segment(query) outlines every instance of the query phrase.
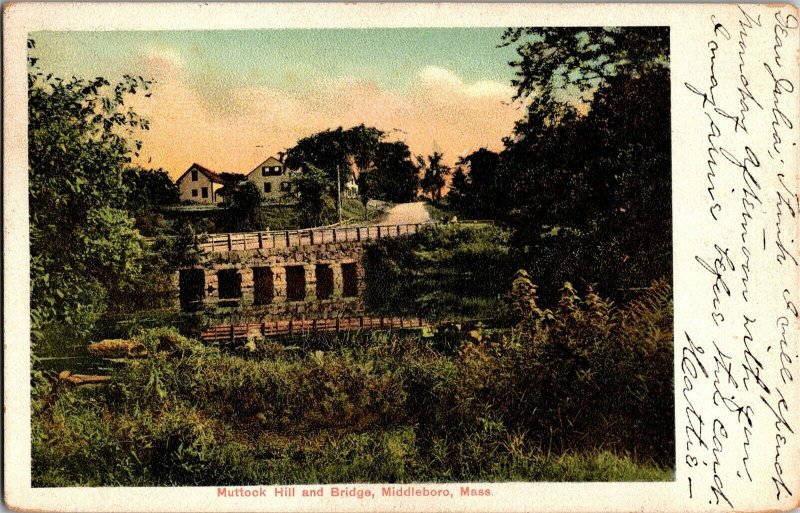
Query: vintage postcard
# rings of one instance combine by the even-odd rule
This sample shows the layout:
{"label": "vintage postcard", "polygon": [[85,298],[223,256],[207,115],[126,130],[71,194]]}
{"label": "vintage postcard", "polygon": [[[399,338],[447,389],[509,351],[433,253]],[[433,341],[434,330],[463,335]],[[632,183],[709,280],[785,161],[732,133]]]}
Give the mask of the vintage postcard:
{"label": "vintage postcard", "polygon": [[787,511],[800,505],[800,159],[800,32],[797,8],[787,5],[240,3],[22,3],[7,4],[3,10],[5,502],[10,509],[32,511]]}

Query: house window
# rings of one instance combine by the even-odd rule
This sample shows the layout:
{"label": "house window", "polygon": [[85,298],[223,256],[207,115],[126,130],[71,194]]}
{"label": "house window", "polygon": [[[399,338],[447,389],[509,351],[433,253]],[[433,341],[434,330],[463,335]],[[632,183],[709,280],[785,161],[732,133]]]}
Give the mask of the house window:
{"label": "house window", "polygon": [[280,166],[274,166],[273,169],[274,174],[278,175],[281,174],[281,170]]}
{"label": "house window", "polygon": [[197,189],[193,189],[192,192],[192,197],[197,197],[198,195],[198,191]]}
{"label": "house window", "polygon": [[268,168],[265,166],[263,166],[262,169],[262,176],[267,176],[268,172]]}
{"label": "house window", "polygon": [[290,187],[290,182],[281,182],[280,186],[280,190],[281,192],[285,192],[289,191]]}
{"label": "house window", "polygon": [[206,187],[202,187],[201,191],[202,193],[202,198],[208,198],[208,188]]}
{"label": "house window", "polygon": [[198,171],[195,169],[193,169],[192,172],[192,181],[198,181]]}
{"label": "house window", "polygon": [[264,185],[264,192],[267,193],[271,193],[272,189],[272,184],[269,182],[265,182]]}

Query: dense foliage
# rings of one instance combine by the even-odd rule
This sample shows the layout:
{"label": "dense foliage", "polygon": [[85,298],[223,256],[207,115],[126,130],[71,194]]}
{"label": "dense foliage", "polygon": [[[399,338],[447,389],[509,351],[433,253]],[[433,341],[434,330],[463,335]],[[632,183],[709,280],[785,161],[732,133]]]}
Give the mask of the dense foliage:
{"label": "dense foliage", "polygon": [[518,97],[527,101],[527,115],[515,125],[514,136],[507,139],[504,151],[497,153],[481,149],[460,159],[459,164],[465,171],[451,190],[450,205],[465,217],[499,219],[513,228],[512,243],[519,265],[529,269],[548,303],[556,300],[561,283],[571,281],[584,291],[590,283],[609,296],[620,298],[627,289],[641,288],[652,280],[672,275],[670,113],[667,28],[563,28],[541,29],[509,29],[504,42],[516,45],[520,60],[516,62]]}
{"label": "dense foliage", "polygon": [[507,309],[504,300],[512,280],[514,269],[509,257],[508,231],[489,225],[445,225],[407,237],[381,239],[365,245],[365,303],[370,311],[387,315],[403,315],[431,319],[502,319]]}
{"label": "dense foliage", "polygon": [[255,231],[266,230],[268,226],[263,215],[262,204],[262,196],[260,191],[254,183],[247,181],[239,183],[226,185],[225,201],[223,205],[222,224],[224,229],[219,231],[235,232],[240,231]]}
{"label": "dense foliage", "polygon": [[335,213],[334,203],[331,194],[331,186],[322,170],[308,163],[301,174],[292,179],[291,193],[297,200],[297,209],[300,215],[302,226],[307,227],[318,226],[328,223],[333,222]]}
{"label": "dense foliage", "polygon": [[29,92],[28,99],[29,113],[28,138],[31,274],[31,316],[34,341],[40,339],[44,330],[54,322],[65,331],[82,332],[93,324],[106,307],[110,290],[131,291],[141,275],[142,241],[126,208],[128,189],[123,180],[124,170],[139,145],[131,138],[137,129],[147,129],[147,123],[126,107],[125,102],[129,96],[150,85],[146,80],[127,76],[120,83],[113,85],[101,77],[94,80],[64,79],[47,75],[36,67],[36,60],[31,57],[28,78]]}
{"label": "dense foliage", "polygon": [[424,157],[418,156],[418,165],[423,174],[420,185],[424,193],[428,194],[431,200],[440,201],[442,197],[442,190],[451,171],[450,167],[443,163],[443,154],[438,151],[427,157],[427,162]]}
{"label": "dense foliage", "polygon": [[[116,372],[110,387],[66,389],[61,384],[41,381],[34,396],[33,451],[33,486],[106,485],[205,485],[286,483],[544,480],[669,480],[673,454],[671,391],[671,289],[664,283],[655,284],[639,300],[620,308],[592,293],[580,299],[568,285],[558,309],[550,312],[539,309],[529,287],[520,286],[518,278],[514,301],[520,317],[519,328],[510,332],[479,331],[457,334],[456,344],[402,333],[356,334],[301,339],[293,347],[259,340],[231,352],[207,348],[167,330],[147,331],[137,338],[151,351],[147,358],[130,361]],[[533,334],[526,327],[535,322],[540,328]]]}
{"label": "dense foliage", "polygon": [[310,165],[323,171],[332,190],[336,189],[337,175],[342,189],[352,174],[359,180],[365,180],[369,177],[369,198],[394,202],[410,201],[415,197],[419,186],[418,169],[411,160],[411,153],[404,141],[387,141],[387,134],[379,129],[361,124],[345,130],[341,126],[334,130],[326,130],[300,139],[295,146],[287,151],[285,163],[292,168],[305,168]]}
{"label": "dense foliage", "polygon": [[158,207],[168,206],[178,204],[179,200],[179,193],[178,186],[163,169],[146,169],[140,166],[131,166],[124,170],[122,178],[127,191],[126,207],[129,211],[136,214],[146,214]]}

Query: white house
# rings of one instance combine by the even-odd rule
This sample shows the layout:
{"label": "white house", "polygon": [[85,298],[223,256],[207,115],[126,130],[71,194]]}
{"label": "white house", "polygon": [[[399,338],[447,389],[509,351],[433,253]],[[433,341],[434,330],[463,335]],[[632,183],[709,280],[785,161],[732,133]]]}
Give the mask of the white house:
{"label": "white house", "polygon": [[246,179],[255,184],[266,199],[277,199],[281,197],[290,190],[290,182],[295,173],[290,170],[279,160],[274,157],[269,157],[246,175]]}
{"label": "white house", "polygon": [[358,198],[358,186],[356,182],[355,174],[351,172],[347,180],[344,185],[344,190],[342,191],[343,197],[348,198]]}
{"label": "white house", "polygon": [[219,174],[194,162],[187,171],[176,180],[178,186],[181,201],[191,201],[204,204],[215,204],[223,201],[223,197],[217,192],[223,187],[223,181]]}

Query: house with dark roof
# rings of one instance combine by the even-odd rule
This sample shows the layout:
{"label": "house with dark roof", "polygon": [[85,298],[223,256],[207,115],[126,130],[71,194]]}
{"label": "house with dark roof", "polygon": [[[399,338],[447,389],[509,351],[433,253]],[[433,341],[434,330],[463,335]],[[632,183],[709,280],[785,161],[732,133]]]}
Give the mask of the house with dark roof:
{"label": "house with dark roof", "polygon": [[223,196],[219,194],[219,190],[222,188],[224,183],[219,174],[201,165],[194,163],[187,170],[187,171],[176,180],[178,186],[181,201],[190,201],[203,204],[215,204],[223,201]]}

